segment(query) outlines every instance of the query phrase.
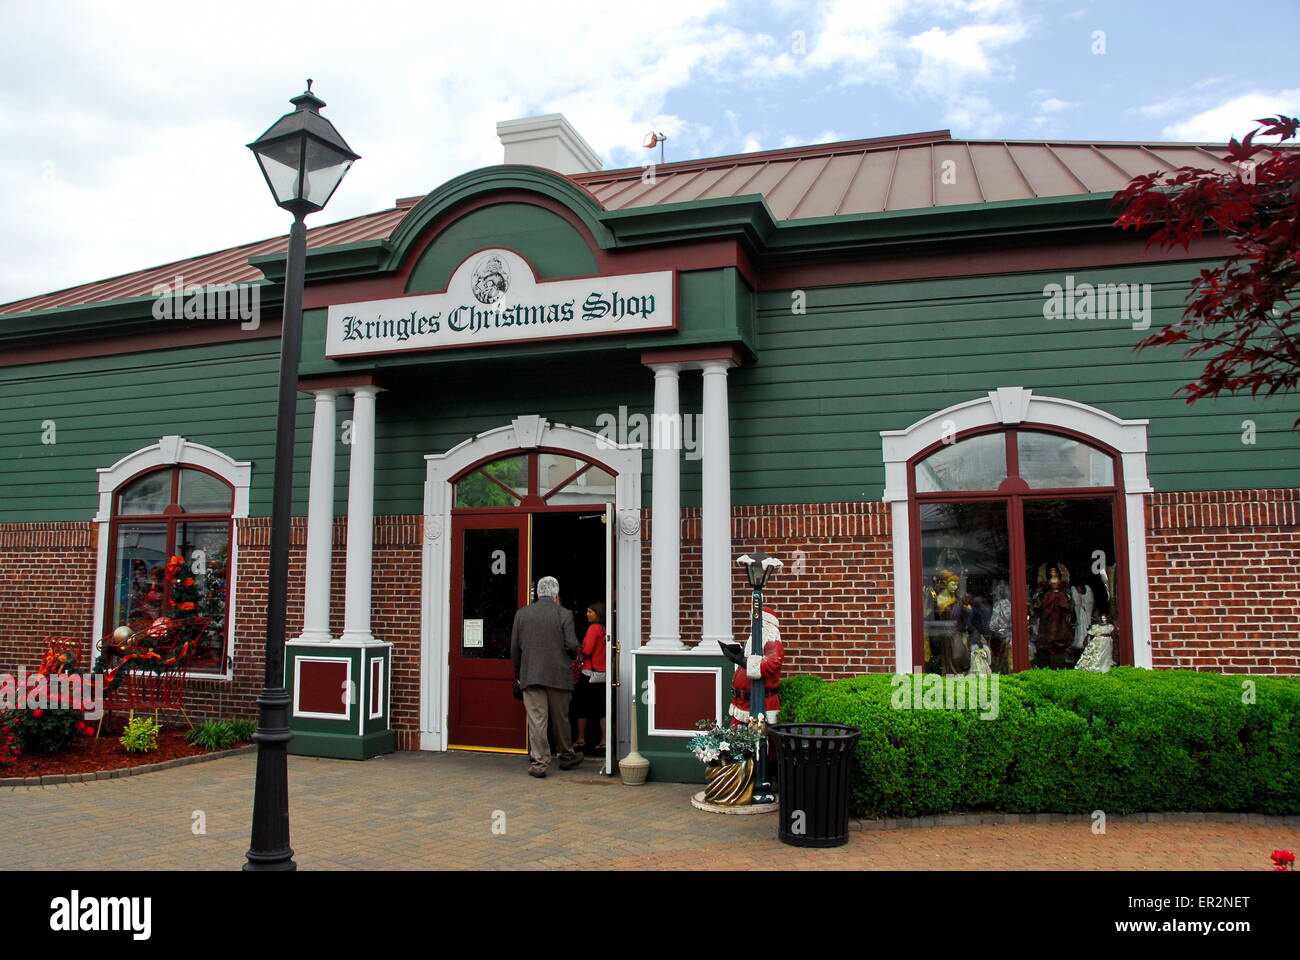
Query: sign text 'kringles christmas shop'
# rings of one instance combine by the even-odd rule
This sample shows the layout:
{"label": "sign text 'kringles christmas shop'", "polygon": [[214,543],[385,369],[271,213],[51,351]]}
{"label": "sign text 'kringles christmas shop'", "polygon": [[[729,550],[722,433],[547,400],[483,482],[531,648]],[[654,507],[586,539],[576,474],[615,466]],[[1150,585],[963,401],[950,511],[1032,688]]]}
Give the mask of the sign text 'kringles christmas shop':
{"label": "sign text 'kringles christmas shop'", "polygon": [[333,358],[391,352],[482,345],[531,340],[672,329],[675,325],[673,271],[538,282],[530,265],[517,254],[505,249],[488,249],[472,255],[454,271],[446,292],[328,306],[326,355]]}

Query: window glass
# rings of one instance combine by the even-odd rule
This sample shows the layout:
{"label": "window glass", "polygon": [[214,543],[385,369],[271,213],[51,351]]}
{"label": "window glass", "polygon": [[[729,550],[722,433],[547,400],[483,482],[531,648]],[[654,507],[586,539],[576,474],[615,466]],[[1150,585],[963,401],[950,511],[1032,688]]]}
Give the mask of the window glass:
{"label": "window glass", "polygon": [[231,513],[233,502],[233,492],[229,485],[220,479],[203,471],[182,468],[180,472],[180,487],[179,498],[181,506],[186,513]]}
{"label": "window glass", "polygon": [[1110,486],[1114,484],[1113,460],[1111,456],[1076,440],[1058,435],[1021,430],[1016,437],[1020,475],[1032,488],[1043,489]]}
{"label": "window glass", "polygon": [[541,453],[538,458],[539,463],[538,476],[538,488],[541,495],[546,495],[587,464],[587,461],[571,456],[552,453]]}
{"label": "window glass", "polygon": [[467,529],[464,533],[462,615],[460,656],[469,659],[510,659],[512,621],[519,606],[519,530],[512,528],[499,529]]}
{"label": "window glass", "polygon": [[172,472],[167,469],[149,474],[134,481],[122,489],[119,495],[119,513],[125,515],[161,515],[170,501],[171,496]]}
{"label": "window glass", "polygon": [[915,467],[916,487],[918,493],[954,491],[995,490],[1007,475],[1005,450],[1006,438],[1001,432],[974,436],[940,448]]}
{"label": "window glass", "polygon": [[[124,625],[140,631],[160,618],[183,621],[197,616],[210,621],[186,661],[186,669],[213,671],[223,669],[229,625],[229,578],[233,492],[228,484],[205,472],[187,468],[165,468],[138,479],[122,489],[117,500],[118,512],[113,523],[113,565],[108,586],[110,619],[106,633]],[[187,523],[172,507],[173,479],[179,479],[179,497],[187,512],[219,514],[227,519]],[[147,522],[130,518],[147,514],[167,517]]]}
{"label": "window glass", "polygon": [[584,503],[615,498],[616,477],[599,467],[591,466],[566,486],[547,497],[548,504],[575,503]]}
{"label": "window glass", "polygon": [[1012,669],[1012,621],[1007,503],[1000,502],[920,503],[921,577],[925,671],[949,674],[1008,672]]}
{"label": "window glass", "polygon": [[190,664],[195,667],[219,667],[226,630],[226,613],[230,540],[228,524],[219,522],[179,523],[177,527],[177,555],[184,561],[173,575],[173,616],[183,619],[194,616],[207,618],[210,622],[199,643],[199,648]]}
{"label": "window glass", "polygon": [[1026,579],[1029,601],[1029,654],[1033,667],[1066,668],[1075,667],[1095,639],[1084,665],[1114,657],[1116,634],[1120,627],[1116,619],[1111,587],[1116,583],[1116,554],[1112,522],[1113,506],[1111,498],[1025,500],[1024,509]]}
{"label": "window glass", "polygon": [[138,629],[147,626],[165,613],[166,599],[165,566],[167,557],[167,523],[122,523],[117,526],[115,586],[112,599],[113,627],[127,625]]}
{"label": "window glass", "polygon": [[[504,458],[486,465],[457,481],[455,506],[460,507],[480,507],[515,506],[528,492],[528,455],[520,455]],[[501,489],[503,483],[509,490]],[[488,478],[493,476],[499,483]]]}

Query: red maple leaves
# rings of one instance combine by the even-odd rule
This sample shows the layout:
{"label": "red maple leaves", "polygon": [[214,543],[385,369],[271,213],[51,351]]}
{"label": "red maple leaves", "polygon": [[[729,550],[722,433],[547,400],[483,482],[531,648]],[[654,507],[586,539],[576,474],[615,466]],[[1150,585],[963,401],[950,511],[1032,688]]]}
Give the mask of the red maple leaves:
{"label": "red maple leaves", "polygon": [[1231,140],[1224,160],[1237,168],[1229,173],[1190,167],[1136,177],[1113,198],[1125,206],[1115,225],[1136,230],[1153,229],[1147,244],[1188,249],[1207,229],[1227,237],[1239,251],[1214,269],[1204,269],[1193,283],[1186,312],[1180,319],[1141,341],[1137,348],[1188,342],[1187,356],[1212,354],[1197,381],[1181,388],[1191,404],[1200,398],[1249,390],[1252,396],[1294,390],[1300,382],[1300,319],[1293,299],[1300,284],[1300,151],[1253,143],[1256,135],[1277,136],[1280,142],[1296,138],[1300,120],[1280,115],[1255,121],[1262,125],[1239,141]]}

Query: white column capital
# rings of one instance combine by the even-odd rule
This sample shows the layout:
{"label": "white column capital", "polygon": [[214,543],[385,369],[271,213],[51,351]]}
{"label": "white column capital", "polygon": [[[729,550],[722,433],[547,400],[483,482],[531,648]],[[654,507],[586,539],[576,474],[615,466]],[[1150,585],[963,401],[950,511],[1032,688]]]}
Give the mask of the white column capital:
{"label": "white column capital", "polygon": [[375,385],[361,385],[348,388],[355,397],[374,399],[380,392],[385,392],[385,388]]}
{"label": "white column capital", "polygon": [[698,362],[700,367],[705,375],[715,375],[720,374],[725,376],[728,370],[739,366],[736,360],[729,358],[717,358]]}
{"label": "white column capital", "polygon": [[685,366],[684,362],[674,361],[669,362],[657,362],[646,364],[654,373],[657,378],[677,377]]}

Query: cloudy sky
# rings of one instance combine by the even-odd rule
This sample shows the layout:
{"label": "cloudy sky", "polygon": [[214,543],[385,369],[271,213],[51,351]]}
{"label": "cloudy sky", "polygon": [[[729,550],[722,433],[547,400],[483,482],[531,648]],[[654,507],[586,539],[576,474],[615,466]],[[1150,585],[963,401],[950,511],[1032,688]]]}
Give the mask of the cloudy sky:
{"label": "cloudy sky", "polygon": [[246,144],[264,131],[311,76],[331,118],[361,157],[315,225],[374,211],[501,158],[496,121],[562,111],[610,167],[640,164],[645,131],[662,131],[669,161],[810,143],[949,128],[956,138],[1222,141],[1248,131],[1257,116],[1300,113],[1300,83],[1290,46],[1300,27],[1300,0],[1186,1],[1176,5],[1117,0],[737,0],[417,2],[247,2],[0,0],[0,143],[4,176],[0,204],[0,303],[285,233],[289,218],[273,205]]}

